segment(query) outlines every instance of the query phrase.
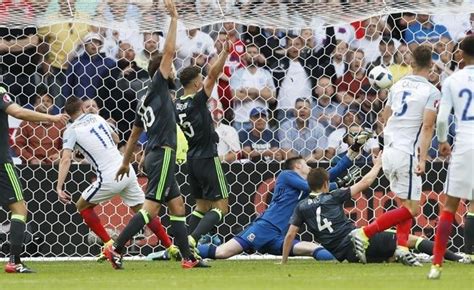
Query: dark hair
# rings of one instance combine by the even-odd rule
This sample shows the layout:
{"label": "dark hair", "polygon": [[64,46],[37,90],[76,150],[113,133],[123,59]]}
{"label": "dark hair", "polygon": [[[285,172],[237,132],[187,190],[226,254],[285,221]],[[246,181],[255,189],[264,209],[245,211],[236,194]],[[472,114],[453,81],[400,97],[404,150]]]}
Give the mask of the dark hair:
{"label": "dark hair", "polygon": [[36,93],[38,96],[42,96],[48,93],[48,89],[46,85],[42,83],[40,84],[36,87]]}
{"label": "dark hair", "polygon": [[300,97],[296,99],[295,104],[295,105],[300,102],[309,103],[307,104],[311,105],[311,100],[308,98],[302,98]]}
{"label": "dark hair", "polygon": [[154,78],[153,77],[158,69],[159,69],[162,59],[163,55],[161,53],[155,52],[154,53],[153,52],[149,61],[148,68],[148,73],[150,78]]}
{"label": "dark hair", "polygon": [[289,170],[293,170],[295,168],[295,164],[299,161],[305,159],[300,155],[292,157],[291,157],[285,160],[284,167],[285,169]]}
{"label": "dark hair", "polygon": [[68,115],[72,115],[76,113],[81,110],[81,108],[83,101],[79,98],[74,96],[70,96],[66,101],[64,109],[65,109],[65,111]]}
{"label": "dark hair", "polygon": [[326,169],[322,168],[312,168],[309,173],[307,177],[307,180],[311,191],[315,192],[319,191],[323,187],[325,183],[329,181],[329,174]]}
{"label": "dark hair", "polygon": [[179,76],[179,79],[183,87],[185,87],[189,85],[196,77],[198,77],[201,72],[201,70],[199,67],[195,66],[191,66],[184,69],[183,69]]}
{"label": "dark hair", "polygon": [[468,35],[462,40],[459,46],[459,47],[463,52],[465,54],[469,57],[474,57],[474,35]]}
{"label": "dark hair", "polygon": [[414,51],[413,52],[413,61],[418,68],[429,68],[431,67],[432,57],[432,49],[426,45],[421,45],[417,47],[416,47]]}

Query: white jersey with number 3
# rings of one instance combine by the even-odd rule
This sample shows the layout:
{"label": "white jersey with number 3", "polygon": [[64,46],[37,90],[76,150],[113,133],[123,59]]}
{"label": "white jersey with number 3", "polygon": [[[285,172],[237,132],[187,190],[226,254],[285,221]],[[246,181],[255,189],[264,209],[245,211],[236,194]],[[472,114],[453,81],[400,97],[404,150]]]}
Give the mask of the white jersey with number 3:
{"label": "white jersey with number 3", "polygon": [[63,140],[63,148],[72,150],[77,149],[82,153],[87,160],[96,170],[99,176],[106,179],[113,178],[122,161],[122,157],[115,144],[112,137],[112,130],[104,118],[98,115],[92,114],[83,114],[76,120],[65,130]]}
{"label": "white jersey with number 3", "polygon": [[412,155],[417,155],[418,140],[423,122],[424,111],[429,110],[436,111],[436,106],[440,98],[440,91],[425,78],[420,76],[410,75],[401,79],[391,87],[386,105],[392,109],[392,114],[388,120],[386,127],[384,129],[384,145],[388,147],[392,147]]}

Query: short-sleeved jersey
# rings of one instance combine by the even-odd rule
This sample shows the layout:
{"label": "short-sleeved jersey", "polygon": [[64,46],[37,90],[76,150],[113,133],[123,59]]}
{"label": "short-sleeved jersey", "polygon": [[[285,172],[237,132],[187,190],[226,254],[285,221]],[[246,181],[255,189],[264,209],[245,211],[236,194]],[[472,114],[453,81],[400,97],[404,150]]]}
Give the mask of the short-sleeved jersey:
{"label": "short-sleeved jersey", "polygon": [[95,169],[97,173],[98,178],[109,180],[113,180],[116,172],[120,166],[122,161],[122,156],[118,150],[116,145],[112,137],[112,130],[104,118],[95,114],[83,114],[67,127],[63,136],[63,149],[68,149],[73,150],[78,149]]}
{"label": "short-sleeved jersey", "polygon": [[436,111],[436,106],[440,99],[440,93],[438,89],[430,83],[427,79],[420,76],[410,75],[403,78],[391,87],[386,106],[391,107],[392,113],[384,130],[384,146],[390,146],[412,155],[416,155],[420,133],[423,121],[424,111],[429,110]]}
{"label": "short-sleeved jersey", "polygon": [[183,96],[176,101],[176,111],[178,122],[188,142],[188,150],[187,159],[198,159],[209,158],[217,156],[217,143],[220,141],[214,127],[212,118],[207,106],[208,97],[203,89],[193,95]]}
{"label": "short-sleeved jersey", "polygon": [[460,153],[474,149],[474,101],[472,100],[474,97],[474,65],[470,65],[454,73],[445,80],[442,87],[442,96],[440,104],[440,111],[445,107],[449,108],[449,112],[453,107],[456,125],[456,130],[455,147],[456,151]]}
{"label": "short-sleeved jersey", "polygon": [[175,110],[169,91],[168,81],[163,76],[159,70],[157,70],[147,90],[146,94],[138,103],[136,111],[135,125],[146,130],[148,137],[148,142],[146,146],[146,150],[150,150],[161,147],[166,146],[176,150],[177,142],[177,136]]}
{"label": "short-sleeved jersey", "polygon": [[311,195],[307,198],[301,201],[296,207],[290,220],[290,224],[296,226],[301,227],[305,222],[309,231],[314,235],[315,241],[319,242],[322,246],[328,250],[339,260],[343,260],[351,241],[345,237],[355,228],[354,223],[349,220],[345,214],[343,206],[344,202],[351,199],[351,193],[349,188],[337,190],[330,193],[324,193],[317,195]]}
{"label": "short-sleeved jersey", "polygon": [[0,99],[1,97],[0,104],[0,139],[4,141],[0,141],[0,164],[12,162],[9,152],[9,130],[8,115],[6,112],[7,107],[14,103],[11,98],[3,87],[0,87]]}

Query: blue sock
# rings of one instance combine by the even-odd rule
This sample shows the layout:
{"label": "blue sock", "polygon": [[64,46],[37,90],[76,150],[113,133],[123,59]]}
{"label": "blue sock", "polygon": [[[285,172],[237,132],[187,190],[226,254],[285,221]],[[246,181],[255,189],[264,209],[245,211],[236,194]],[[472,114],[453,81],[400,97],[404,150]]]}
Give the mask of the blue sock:
{"label": "blue sock", "polygon": [[334,260],[335,258],[329,251],[322,247],[318,247],[320,248],[315,249],[312,255],[315,260],[322,261]]}
{"label": "blue sock", "polygon": [[199,254],[203,259],[206,258],[215,259],[216,248],[217,247],[211,244],[200,244],[202,245],[198,245],[198,248]]}

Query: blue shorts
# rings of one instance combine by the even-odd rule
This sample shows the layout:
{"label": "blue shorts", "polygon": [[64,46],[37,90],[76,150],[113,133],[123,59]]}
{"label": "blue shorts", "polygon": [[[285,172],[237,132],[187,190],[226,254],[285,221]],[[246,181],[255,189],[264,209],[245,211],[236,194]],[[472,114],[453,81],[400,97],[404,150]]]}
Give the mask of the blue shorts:
{"label": "blue shorts", "polygon": [[[262,219],[258,219],[249,225],[249,226],[236,236],[234,238],[242,247],[245,252],[250,252],[257,251],[263,254],[282,255],[282,250],[284,242],[284,236],[279,229],[270,223]],[[296,244],[300,242],[299,240],[294,240],[292,247]]]}

